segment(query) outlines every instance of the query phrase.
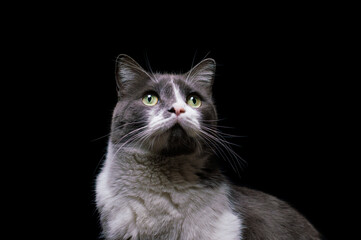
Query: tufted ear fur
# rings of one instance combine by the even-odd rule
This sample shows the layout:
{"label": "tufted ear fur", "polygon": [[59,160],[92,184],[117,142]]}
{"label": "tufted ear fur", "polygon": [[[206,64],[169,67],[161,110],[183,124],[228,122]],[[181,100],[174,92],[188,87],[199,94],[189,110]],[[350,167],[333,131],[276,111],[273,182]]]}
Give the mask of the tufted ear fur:
{"label": "tufted ear fur", "polygon": [[210,58],[208,58],[203,60],[194,67],[187,73],[186,72],[187,80],[187,81],[192,82],[197,81],[211,85],[213,85],[214,77],[215,76],[216,64],[215,60]]}
{"label": "tufted ear fur", "polygon": [[145,70],[133,59],[127,55],[123,54],[121,54],[117,57],[116,64],[116,72],[115,72],[118,91],[118,96],[123,91],[126,86],[127,85],[134,81],[140,81],[150,77],[146,70]]}

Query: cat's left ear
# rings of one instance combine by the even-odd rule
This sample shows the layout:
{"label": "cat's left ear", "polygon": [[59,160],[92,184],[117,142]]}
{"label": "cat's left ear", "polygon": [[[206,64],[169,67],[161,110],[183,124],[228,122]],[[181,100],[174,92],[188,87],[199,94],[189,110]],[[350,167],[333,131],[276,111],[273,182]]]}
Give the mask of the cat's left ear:
{"label": "cat's left ear", "polygon": [[203,60],[194,67],[187,73],[186,72],[187,80],[187,81],[192,82],[200,82],[211,86],[213,85],[216,67],[216,63],[214,59],[210,58],[208,58]]}

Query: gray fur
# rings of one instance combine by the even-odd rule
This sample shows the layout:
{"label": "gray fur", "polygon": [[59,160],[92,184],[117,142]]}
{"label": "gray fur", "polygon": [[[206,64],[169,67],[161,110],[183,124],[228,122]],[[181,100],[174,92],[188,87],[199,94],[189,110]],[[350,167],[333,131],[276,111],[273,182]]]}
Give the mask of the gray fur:
{"label": "gray fur", "polygon": [[274,240],[290,240],[294,239],[303,240],[315,240],[320,239],[320,235],[315,229],[302,215],[292,208],[286,203],[270,195],[257,191],[242,187],[232,186],[231,200],[235,210],[243,219],[245,227],[243,230],[244,239],[261,240],[265,239]]}
{"label": "gray fur", "polygon": [[[285,203],[272,196],[256,191],[231,185],[218,168],[218,159],[213,152],[219,150],[216,126],[217,114],[212,98],[212,85],[214,80],[215,64],[214,59],[205,59],[185,74],[152,74],[145,71],[130,56],[120,55],[117,60],[116,76],[119,100],[114,110],[106,160],[97,179],[97,205],[103,229],[104,238],[108,240],[137,239],[177,239],[182,240],[201,239],[271,239],[319,239],[319,235],[310,223],[295,210]],[[185,104],[190,94],[197,94],[202,101],[202,106],[194,110]],[[158,104],[150,107],[143,104],[141,100],[145,93],[156,94],[159,98]],[[178,117],[170,110],[176,102],[184,105],[185,111]]]}

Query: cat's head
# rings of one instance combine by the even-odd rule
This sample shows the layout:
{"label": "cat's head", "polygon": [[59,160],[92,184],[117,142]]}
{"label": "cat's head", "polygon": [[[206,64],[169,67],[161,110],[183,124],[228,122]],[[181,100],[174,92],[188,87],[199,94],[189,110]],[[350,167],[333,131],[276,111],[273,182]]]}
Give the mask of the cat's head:
{"label": "cat's head", "polygon": [[202,61],[185,74],[154,74],[146,71],[134,60],[126,55],[121,55],[117,58],[116,69],[116,78],[118,90],[118,102],[115,108],[113,116],[112,125],[111,142],[120,148],[129,145],[149,150],[155,153],[172,155],[187,154],[195,152],[204,146],[205,128],[209,129],[216,124],[217,116],[215,107],[212,98],[212,88],[215,72],[215,61],[209,58]]}

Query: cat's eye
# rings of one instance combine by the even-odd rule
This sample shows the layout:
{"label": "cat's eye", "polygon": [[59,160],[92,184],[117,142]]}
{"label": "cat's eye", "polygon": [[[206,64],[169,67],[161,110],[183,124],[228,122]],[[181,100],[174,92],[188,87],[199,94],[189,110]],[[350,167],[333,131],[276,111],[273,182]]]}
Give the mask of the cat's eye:
{"label": "cat's eye", "polygon": [[142,101],[145,105],[149,106],[153,106],[157,104],[158,102],[158,98],[155,94],[151,93],[147,93],[142,99]]}
{"label": "cat's eye", "polygon": [[193,94],[191,95],[187,98],[187,104],[193,108],[199,108],[201,105],[201,99],[196,95]]}

